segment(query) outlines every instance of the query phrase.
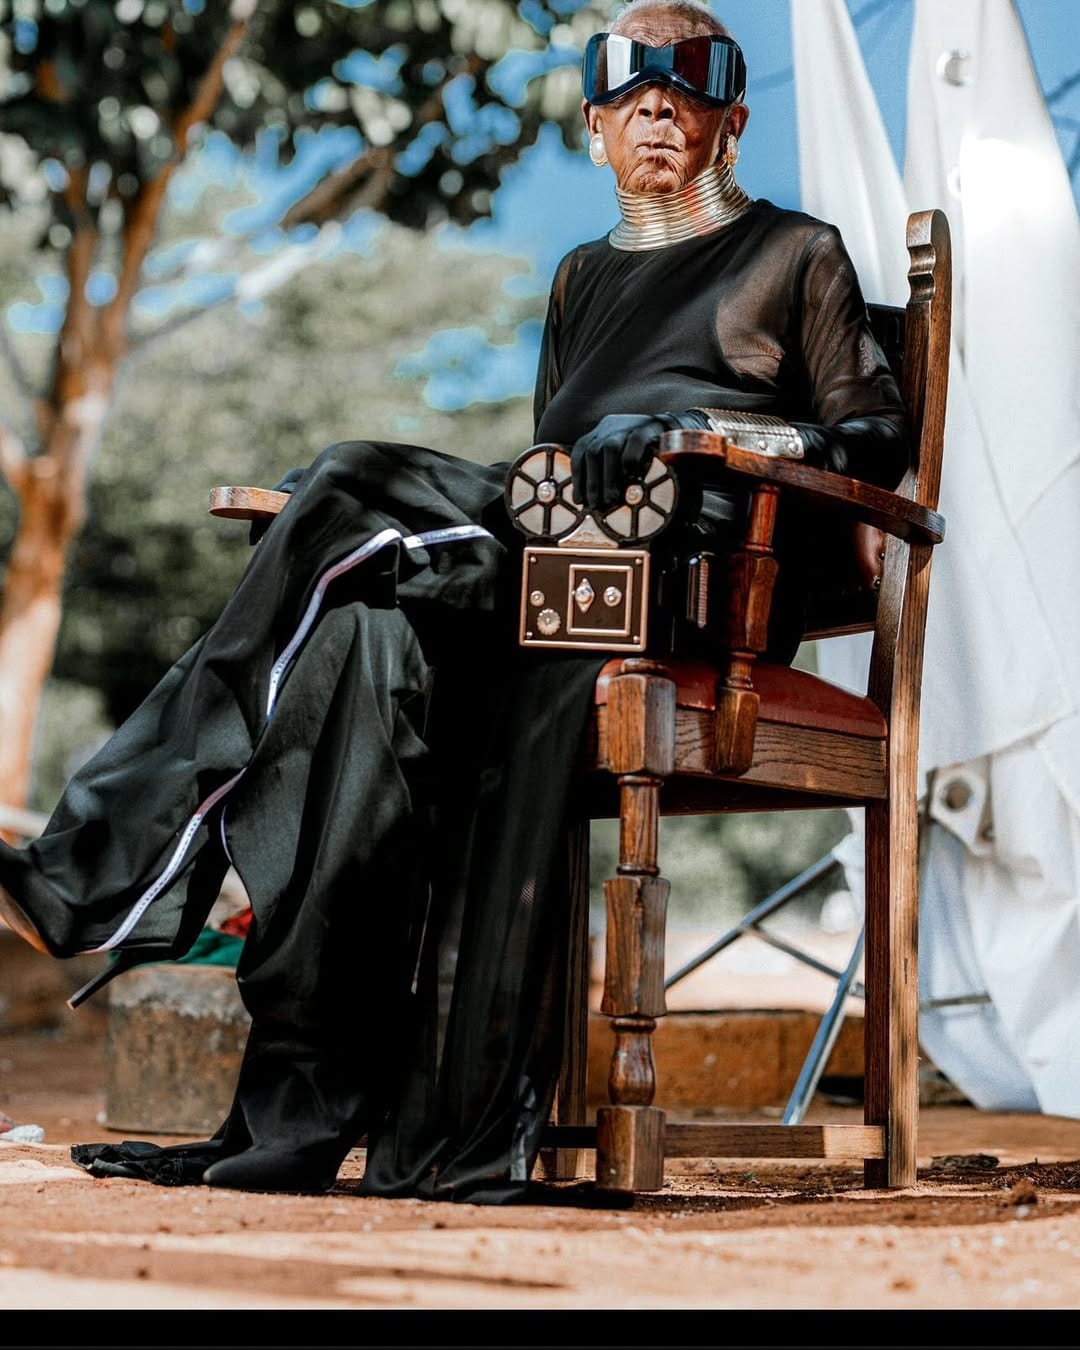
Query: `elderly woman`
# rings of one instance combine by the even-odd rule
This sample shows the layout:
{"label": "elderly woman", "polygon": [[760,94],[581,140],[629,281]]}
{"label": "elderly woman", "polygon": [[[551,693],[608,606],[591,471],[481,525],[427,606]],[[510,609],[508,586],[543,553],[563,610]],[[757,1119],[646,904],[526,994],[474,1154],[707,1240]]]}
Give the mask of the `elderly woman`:
{"label": "elderly woman", "polygon": [[[68,786],[44,834],[24,849],[0,848],[1,914],[36,947],[60,957],[96,950],[115,957],[95,986],[137,963],[183,955],[201,930],[230,861],[246,885],[254,914],[236,974],[252,1023],[231,1112],[212,1140],[161,1149],[141,1143],[77,1146],[73,1155],[94,1174],[267,1191],[320,1192],[332,1186],[347,1150],[367,1138],[366,1192],[496,1203],[524,1197],[557,1082],[567,894],[561,840],[574,761],[601,656],[521,649],[514,626],[522,537],[511,525],[503,498],[507,464],[484,467],[417,446],[345,441],[290,478],[291,499],[255,547],[251,563],[220,618]],[[537,383],[535,441],[569,446],[578,502],[603,511],[642,475],[665,429],[722,426],[733,411],[777,418],[804,459],[893,487],[907,464],[899,395],[867,325],[865,305],[838,234],[827,224],[746,196],[732,173],[748,114],[740,48],[704,6],[684,0],[635,0],[586,49],[583,108],[594,163],[612,165],[621,219],[607,236],[576,248],[560,263],[552,288]],[[772,655],[789,660],[799,640],[799,568],[783,567]],[[712,493],[671,538],[722,541],[742,504]],[[800,524],[790,520],[780,542],[796,550]]]}

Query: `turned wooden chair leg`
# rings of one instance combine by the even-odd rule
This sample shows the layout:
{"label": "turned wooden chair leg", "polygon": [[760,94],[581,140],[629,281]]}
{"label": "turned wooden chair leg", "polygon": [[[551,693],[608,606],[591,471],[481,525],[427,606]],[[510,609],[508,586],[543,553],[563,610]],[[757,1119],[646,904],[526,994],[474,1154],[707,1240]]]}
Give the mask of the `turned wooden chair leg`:
{"label": "turned wooden chair leg", "polygon": [[864,1162],[864,1179],[867,1187],[905,1187],[915,1184],[917,1168],[918,1091],[917,866],[917,814],[914,785],[902,783],[889,800],[866,805],[865,1105],[864,1122],[884,1127],[885,1157]]}
{"label": "turned wooden chair leg", "polygon": [[663,1183],[664,1149],[664,1113],[651,1105],[656,1087],[651,1037],[658,1017],[664,1014],[664,936],[669,883],[660,877],[657,862],[660,785],[673,766],[675,687],[660,665],[643,659],[628,659],[610,685],[608,697],[608,761],[620,784],[620,846],[617,876],[605,882],[607,921],[603,1010],[612,1020],[615,1042],[608,1083],[611,1105],[597,1110],[596,1180],[599,1188],[625,1192],[659,1190]]}
{"label": "turned wooden chair leg", "polygon": [[730,657],[718,682],[714,735],[714,772],[744,774],[752,762],[760,696],[752,688],[752,669],[759,655],[766,650],[771,599],[779,565],[771,550],[779,496],[775,484],[758,485],[751,495],[749,519],[741,548],[733,552],[728,561],[728,607],[724,619],[724,641]]}

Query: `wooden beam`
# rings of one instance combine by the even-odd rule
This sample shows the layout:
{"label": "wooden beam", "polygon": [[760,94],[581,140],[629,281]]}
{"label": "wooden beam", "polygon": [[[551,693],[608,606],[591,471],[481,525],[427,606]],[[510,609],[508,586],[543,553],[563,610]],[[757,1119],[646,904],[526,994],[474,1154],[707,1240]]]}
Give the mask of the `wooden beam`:
{"label": "wooden beam", "polygon": [[[886,756],[884,740],[758,720],[752,765],[741,775],[713,774],[715,718],[708,710],[677,708],[675,722],[675,775],[698,775],[716,782],[731,782],[861,800],[886,797]],[[598,707],[595,768],[609,769],[608,713],[605,706]]]}
{"label": "wooden beam", "polygon": [[665,1157],[694,1157],[863,1159],[882,1157],[884,1152],[884,1131],[879,1127],[860,1125],[808,1125],[722,1124],[703,1123],[699,1124],[668,1124],[665,1133]]}
{"label": "wooden beam", "polygon": [[[879,1126],[833,1124],[793,1125],[745,1123],[669,1123],[664,1130],[664,1153],[667,1158],[685,1157],[783,1159],[787,1158],[848,1159],[875,1159],[884,1157],[884,1129]],[[591,1126],[560,1127],[549,1126],[542,1140],[546,1147],[589,1149],[596,1147],[596,1129]]]}

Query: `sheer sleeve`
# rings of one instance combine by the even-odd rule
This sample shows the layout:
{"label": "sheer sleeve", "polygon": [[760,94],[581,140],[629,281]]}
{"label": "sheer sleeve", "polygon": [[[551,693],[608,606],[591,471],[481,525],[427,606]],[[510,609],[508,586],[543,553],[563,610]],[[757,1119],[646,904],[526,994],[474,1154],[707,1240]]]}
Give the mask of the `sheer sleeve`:
{"label": "sheer sleeve", "polygon": [[826,226],[807,244],[799,281],[797,321],[813,423],[798,423],[809,462],[891,489],[898,485],[909,464],[909,447],[903,403],[892,372],[870,329],[866,306],[852,262],[835,227]]}
{"label": "sheer sleeve", "polygon": [[562,381],[559,356],[559,340],[564,310],[567,279],[572,254],[568,254],[559,264],[552,282],[543,332],[533,401],[534,431],[535,436],[545,409],[557,391]]}

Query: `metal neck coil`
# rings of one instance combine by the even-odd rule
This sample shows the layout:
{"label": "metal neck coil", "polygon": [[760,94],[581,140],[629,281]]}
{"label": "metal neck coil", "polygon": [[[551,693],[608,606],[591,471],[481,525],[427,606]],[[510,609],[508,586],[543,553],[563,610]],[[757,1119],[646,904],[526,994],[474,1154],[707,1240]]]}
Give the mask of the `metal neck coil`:
{"label": "metal neck coil", "polygon": [[622,218],[607,237],[613,248],[625,251],[640,251],[659,248],[695,237],[709,234],[738,219],[751,207],[753,200],[736,182],[730,165],[722,162],[710,167],[680,190],[667,193],[632,193],[615,188]]}

